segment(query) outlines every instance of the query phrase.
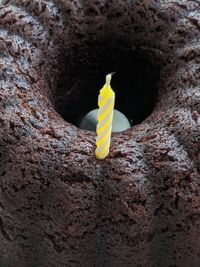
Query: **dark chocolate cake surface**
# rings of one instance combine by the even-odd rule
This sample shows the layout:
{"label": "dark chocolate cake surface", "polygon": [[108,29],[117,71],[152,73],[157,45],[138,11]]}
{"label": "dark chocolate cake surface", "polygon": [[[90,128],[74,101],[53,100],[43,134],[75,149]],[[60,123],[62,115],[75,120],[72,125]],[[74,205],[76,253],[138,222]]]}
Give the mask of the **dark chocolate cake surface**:
{"label": "dark chocolate cake surface", "polygon": [[[144,267],[200,267],[200,88],[200,44],[200,1],[175,0],[171,1],[159,0],[117,0],[113,1],[99,0],[5,0],[0,7],[0,267]],[[149,69],[145,66],[159,66],[159,78],[156,84],[158,95],[155,107],[149,116],[140,123],[121,133],[113,134],[109,157],[101,162],[94,157],[95,141],[95,133],[79,129],[73,122],[85,108],[84,104],[90,98],[96,98],[99,88],[98,86],[93,96],[94,85],[99,76],[98,69],[104,74],[116,65],[119,60],[121,67],[124,63],[123,58],[132,54],[138,63],[132,75],[137,79],[136,71],[146,69],[143,79],[153,76],[153,67]],[[149,98],[151,94],[146,87],[145,91]],[[131,94],[132,99],[124,99],[127,103],[134,100]],[[136,109],[143,109],[143,104]]]}

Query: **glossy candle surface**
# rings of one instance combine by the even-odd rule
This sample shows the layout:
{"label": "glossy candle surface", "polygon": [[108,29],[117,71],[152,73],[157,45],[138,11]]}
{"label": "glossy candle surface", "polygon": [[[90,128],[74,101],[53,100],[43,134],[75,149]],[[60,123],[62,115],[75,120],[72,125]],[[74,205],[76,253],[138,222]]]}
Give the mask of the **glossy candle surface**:
{"label": "glossy candle surface", "polygon": [[97,159],[103,159],[107,157],[109,153],[110,144],[111,140],[111,134],[112,128],[113,114],[115,99],[115,94],[111,87],[110,83],[111,83],[112,74],[108,74],[106,77],[106,83],[100,91],[98,102],[99,109],[98,112],[98,122],[96,132],[97,130],[96,147],[95,154]]}

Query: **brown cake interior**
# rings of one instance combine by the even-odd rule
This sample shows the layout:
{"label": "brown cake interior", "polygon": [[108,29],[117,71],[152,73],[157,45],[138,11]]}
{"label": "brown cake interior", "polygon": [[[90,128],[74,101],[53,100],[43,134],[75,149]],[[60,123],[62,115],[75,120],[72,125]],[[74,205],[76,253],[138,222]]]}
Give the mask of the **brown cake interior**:
{"label": "brown cake interior", "polygon": [[[113,76],[112,82],[112,86],[116,94],[116,101],[115,108],[119,110],[126,115],[133,125],[139,124],[151,113],[155,104],[158,94],[158,86],[160,70],[160,66],[154,57],[140,47],[131,46],[127,38],[117,40],[114,36],[110,36],[106,39],[102,38],[98,42],[85,40],[80,42],[76,47],[71,50],[69,56],[63,55],[61,66],[64,67],[59,69],[60,73],[60,77],[54,97],[55,105],[56,110],[62,115],[65,120],[78,126],[81,117],[91,110],[97,107],[97,102],[99,91],[105,81],[106,74],[116,71],[116,75]],[[98,40],[98,31],[95,36]]]}

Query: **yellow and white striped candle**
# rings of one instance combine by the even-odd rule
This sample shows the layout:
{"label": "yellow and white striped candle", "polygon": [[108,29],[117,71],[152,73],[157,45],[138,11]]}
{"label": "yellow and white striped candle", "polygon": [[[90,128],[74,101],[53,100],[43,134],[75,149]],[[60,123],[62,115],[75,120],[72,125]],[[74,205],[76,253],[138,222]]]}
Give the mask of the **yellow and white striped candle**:
{"label": "yellow and white striped candle", "polygon": [[98,113],[98,121],[96,131],[97,131],[96,146],[95,154],[97,159],[103,159],[107,157],[109,153],[111,138],[112,127],[115,98],[115,94],[111,87],[110,83],[111,83],[112,74],[108,74],[106,77],[106,83],[100,91],[100,93],[98,99],[98,104],[99,108]]}

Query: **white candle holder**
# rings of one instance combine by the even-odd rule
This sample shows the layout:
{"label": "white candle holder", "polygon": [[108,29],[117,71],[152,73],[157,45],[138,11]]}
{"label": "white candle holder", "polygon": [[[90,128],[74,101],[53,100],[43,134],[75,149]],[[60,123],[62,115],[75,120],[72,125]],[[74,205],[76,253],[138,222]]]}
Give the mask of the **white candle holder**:
{"label": "white candle holder", "polygon": [[[113,115],[112,132],[121,132],[131,127],[129,120],[128,120],[124,114],[119,111],[115,109],[114,110]],[[79,126],[82,130],[83,129],[91,131],[96,131],[98,109],[94,109],[85,115],[82,119]]]}

